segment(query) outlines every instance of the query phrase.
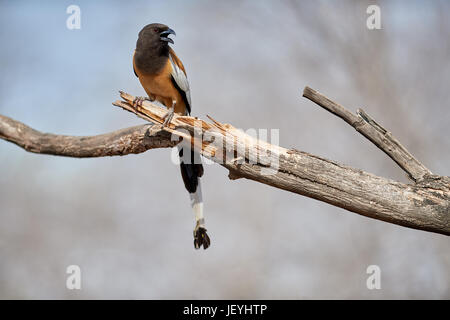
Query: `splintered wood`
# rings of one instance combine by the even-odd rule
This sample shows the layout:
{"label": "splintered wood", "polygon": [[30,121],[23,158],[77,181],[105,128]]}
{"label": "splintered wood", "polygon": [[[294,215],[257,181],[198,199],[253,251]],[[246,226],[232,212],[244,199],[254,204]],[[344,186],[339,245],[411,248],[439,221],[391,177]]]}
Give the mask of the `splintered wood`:
{"label": "splintered wood", "polygon": [[248,163],[259,164],[266,167],[276,166],[276,162],[280,155],[287,155],[288,150],[253,137],[236,128],[229,124],[221,123],[210,116],[206,116],[212,121],[210,123],[194,117],[175,114],[169,123],[163,128],[164,116],[168,113],[167,109],[147,100],[139,104],[133,103],[136,97],[124,92],[120,91],[120,95],[123,101],[118,100],[113,105],[120,107],[134,114],[143,119],[151,122],[157,125],[161,125],[160,129],[164,130],[173,134],[172,139],[177,140],[181,137],[185,144],[190,142],[193,148],[204,156],[211,159],[215,162],[237,164]]}

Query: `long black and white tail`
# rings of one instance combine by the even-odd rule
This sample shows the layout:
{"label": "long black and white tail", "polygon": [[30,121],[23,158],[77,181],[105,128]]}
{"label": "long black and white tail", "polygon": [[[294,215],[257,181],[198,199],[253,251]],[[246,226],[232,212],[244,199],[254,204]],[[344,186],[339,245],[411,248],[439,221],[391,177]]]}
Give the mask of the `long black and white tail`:
{"label": "long black and white tail", "polygon": [[180,160],[180,169],[184,184],[189,193],[191,202],[192,209],[195,215],[196,224],[194,230],[194,246],[197,250],[203,245],[204,249],[207,249],[210,245],[210,239],[206,231],[205,225],[205,221],[203,213],[203,204],[200,178],[203,174],[203,168],[200,155],[192,150],[185,149],[189,154],[184,155],[184,147],[178,144],[178,148]]}

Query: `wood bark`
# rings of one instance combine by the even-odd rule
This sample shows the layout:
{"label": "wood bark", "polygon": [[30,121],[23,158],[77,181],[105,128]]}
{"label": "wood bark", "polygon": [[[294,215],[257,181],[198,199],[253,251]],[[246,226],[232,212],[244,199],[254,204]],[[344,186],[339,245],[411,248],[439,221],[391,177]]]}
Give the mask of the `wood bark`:
{"label": "wood bark", "polygon": [[176,142],[170,140],[170,133],[162,130],[158,130],[152,131],[153,125],[149,124],[122,129],[110,133],[93,136],[75,136],[59,135],[37,131],[20,122],[0,114],[0,138],[9,141],[30,152],[37,153],[80,158],[125,155],[133,153],[136,154],[155,148],[163,148],[175,146]]}
{"label": "wood bark", "polygon": [[76,157],[92,157],[121,155],[144,152],[149,149],[173,147],[181,137],[184,143],[189,143],[204,156],[228,169],[230,179],[246,178],[278,188],[316,199],[361,215],[406,227],[448,235],[450,235],[450,178],[433,174],[421,163],[391,134],[360,108],[355,114],[316,91],[307,87],[304,91],[304,96],[344,120],[394,160],[408,175],[412,181],[409,185],[382,177],[298,150],[280,147],[254,138],[228,124],[223,124],[209,117],[211,122],[192,117],[175,115],[166,127],[161,126],[166,110],[153,103],[146,101],[140,106],[133,105],[134,96],[121,92],[122,99],[113,104],[131,112],[153,124],[119,130],[111,133],[90,137],[78,137],[44,134],[10,118],[0,116],[0,138],[10,141],[31,152]]}

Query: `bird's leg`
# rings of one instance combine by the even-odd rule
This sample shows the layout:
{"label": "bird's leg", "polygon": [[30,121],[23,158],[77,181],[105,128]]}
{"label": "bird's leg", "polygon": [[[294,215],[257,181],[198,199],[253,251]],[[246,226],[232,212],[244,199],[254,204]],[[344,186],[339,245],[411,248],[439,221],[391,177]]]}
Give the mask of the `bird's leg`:
{"label": "bird's leg", "polygon": [[194,229],[194,245],[195,249],[199,249],[203,244],[204,249],[207,249],[210,245],[210,239],[206,231],[208,231],[207,230],[204,225],[204,220],[203,218],[196,220],[196,226]]}
{"label": "bird's leg", "polygon": [[163,125],[163,127],[167,126],[168,122],[169,124],[172,119],[174,114],[174,109],[176,102],[176,100],[172,100],[172,106],[173,107],[169,108],[168,112],[164,115],[162,119],[164,120],[162,127]]}
{"label": "bird's leg", "polygon": [[141,107],[143,102],[146,101],[154,102],[153,101],[155,100],[154,97],[147,97],[137,96],[133,101],[133,106],[134,108]]}

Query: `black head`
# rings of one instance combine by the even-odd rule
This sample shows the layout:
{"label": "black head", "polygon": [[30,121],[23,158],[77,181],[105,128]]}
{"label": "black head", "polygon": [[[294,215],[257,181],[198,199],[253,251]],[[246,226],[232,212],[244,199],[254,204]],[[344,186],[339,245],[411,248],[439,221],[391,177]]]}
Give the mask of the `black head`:
{"label": "black head", "polygon": [[139,36],[137,44],[137,48],[142,47],[142,48],[159,47],[163,48],[168,46],[168,43],[175,43],[169,36],[171,34],[176,35],[175,31],[171,29],[166,25],[157,23],[153,23],[145,26],[139,33]]}

